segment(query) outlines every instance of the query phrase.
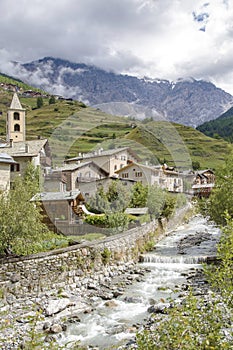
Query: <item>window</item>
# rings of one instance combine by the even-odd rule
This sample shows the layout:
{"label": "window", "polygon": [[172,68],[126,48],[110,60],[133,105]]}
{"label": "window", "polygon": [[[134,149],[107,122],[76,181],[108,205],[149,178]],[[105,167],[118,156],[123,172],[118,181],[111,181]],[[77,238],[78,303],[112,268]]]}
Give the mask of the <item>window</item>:
{"label": "window", "polygon": [[19,132],[20,130],[20,125],[19,124],[15,124],[14,126],[14,130],[15,132]]}
{"label": "window", "polygon": [[14,120],[20,120],[20,116],[18,112],[14,112]]}
{"label": "window", "polygon": [[117,170],[117,165],[114,165],[114,171]]}
{"label": "window", "polygon": [[20,164],[11,164],[11,166],[10,171],[13,172],[19,172],[20,170]]}
{"label": "window", "polygon": [[127,156],[123,155],[121,156],[121,160],[126,161],[126,157]]}
{"label": "window", "polygon": [[129,176],[129,174],[127,173],[122,173],[122,178],[128,178]]}
{"label": "window", "polygon": [[135,172],[135,177],[142,177],[142,172]]}

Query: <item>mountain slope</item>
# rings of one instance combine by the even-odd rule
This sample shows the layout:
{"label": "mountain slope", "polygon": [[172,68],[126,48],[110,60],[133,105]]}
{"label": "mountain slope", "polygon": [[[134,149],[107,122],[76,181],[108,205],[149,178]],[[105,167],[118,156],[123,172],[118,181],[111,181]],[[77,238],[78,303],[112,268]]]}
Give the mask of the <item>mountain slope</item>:
{"label": "mountain slope", "polygon": [[233,142],[233,107],[228,110],[228,111],[221,115],[216,119],[208,122],[206,122],[199,126],[198,127],[197,129],[202,132],[208,136],[217,138],[221,137],[226,140],[232,142]]}
{"label": "mountain slope", "polygon": [[233,103],[233,96],[216,87],[214,84],[202,80],[188,79],[180,79],[176,82],[170,82],[167,80],[151,79],[147,78],[141,79],[131,76],[116,74],[112,72],[108,72],[93,66],[79,63],[74,63],[64,60],[47,57],[39,60],[24,64],[15,63],[15,71],[18,78],[24,78],[28,83],[41,88],[53,94],[58,94],[80,100],[89,105],[96,106],[105,111],[114,115],[129,115],[143,118],[147,116],[151,116],[156,120],[168,120],[186,125],[195,126],[199,125],[206,121],[214,119],[229,108]]}
{"label": "mountain slope", "polygon": [[[58,100],[53,104],[49,104],[49,98],[43,98],[44,104],[42,108],[36,108],[36,97],[24,98],[19,95],[21,103],[26,110],[27,139],[34,139],[39,136],[48,138],[52,151],[54,164],[61,164],[66,157],[72,157],[84,152],[95,151],[101,148],[108,149],[116,147],[130,146],[140,156],[142,160],[152,164],[156,164],[165,162],[169,165],[175,165],[181,168],[185,168],[190,167],[192,161],[198,161],[202,168],[215,168],[223,163],[225,155],[230,151],[231,147],[227,142],[210,138],[193,128],[168,122],[158,121],[147,122],[145,121],[132,121],[128,118],[109,115],[99,110],[88,107],[78,101]],[[0,89],[0,106],[4,107],[2,110],[3,114],[0,119],[0,137],[4,139],[5,131],[5,124],[6,112],[9,107],[12,97],[12,93]]]}

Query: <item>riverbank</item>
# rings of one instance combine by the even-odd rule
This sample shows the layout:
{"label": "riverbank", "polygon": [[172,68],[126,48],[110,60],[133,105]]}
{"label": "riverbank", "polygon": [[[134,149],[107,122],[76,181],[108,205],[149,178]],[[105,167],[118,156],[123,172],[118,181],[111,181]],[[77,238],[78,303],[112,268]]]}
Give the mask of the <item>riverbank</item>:
{"label": "riverbank", "polygon": [[[69,329],[74,325],[79,325],[83,323],[82,318],[93,313],[100,303],[103,305],[106,310],[111,310],[116,304],[116,299],[121,297],[129,287],[136,283],[144,282],[151,270],[138,264],[136,259],[128,261],[119,262],[114,269],[106,265],[99,279],[99,273],[95,276],[89,277],[84,275],[78,279],[76,284],[66,285],[56,285],[52,288],[43,292],[40,290],[38,294],[28,294],[25,296],[18,296],[11,293],[5,294],[0,302],[1,311],[1,327],[0,336],[2,349],[17,349],[26,345],[30,350],[30,342],[35,341],[42,343],[44,348],[50,349],[53,342],[57,342],[63,345],[72,339],[75,343],[75,337],[70,336]],[[130,335],[136,332],[140,325],[136,323],[131,325],[130,327],[126,326],[123,330]],[[113,326],[110,331],[116,334],[122,330]],[[167,232],[162,232],[158,240],[167,235]],[[125,301],[129,304],[134,299],[129,299]],[[67,346],[67,348],[72,348],[74,344]],[[185,210],[179,213],[185,215]]]}

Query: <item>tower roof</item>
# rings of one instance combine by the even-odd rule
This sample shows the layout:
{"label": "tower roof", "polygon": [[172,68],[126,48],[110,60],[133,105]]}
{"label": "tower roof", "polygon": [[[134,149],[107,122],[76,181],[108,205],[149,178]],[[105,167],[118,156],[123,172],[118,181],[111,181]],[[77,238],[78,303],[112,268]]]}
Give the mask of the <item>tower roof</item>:
{"label": "tower roof", "polygon": [[10,109],[24,110],[22,107],[18,97],[17,93],[14,93],[10,107]]}

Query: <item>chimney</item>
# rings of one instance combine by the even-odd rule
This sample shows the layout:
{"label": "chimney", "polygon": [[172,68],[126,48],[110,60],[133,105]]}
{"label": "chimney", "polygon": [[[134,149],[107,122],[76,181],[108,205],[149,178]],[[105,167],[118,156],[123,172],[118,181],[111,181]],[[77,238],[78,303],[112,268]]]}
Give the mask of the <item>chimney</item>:
{"label": "chimney", "polygon": [[14,147],[13,146],[13,139],[10,139],[10,148]]}
{"label": "chimney", "polygon": [[29,151],[29,147],[28,143],[25,143],[25,153],[28,153]]}
{"label": "chimney", "polygon": [[38,135],[38,140],[42,139],[41,138],[41,135]]}

